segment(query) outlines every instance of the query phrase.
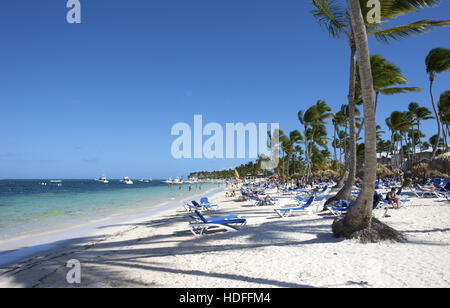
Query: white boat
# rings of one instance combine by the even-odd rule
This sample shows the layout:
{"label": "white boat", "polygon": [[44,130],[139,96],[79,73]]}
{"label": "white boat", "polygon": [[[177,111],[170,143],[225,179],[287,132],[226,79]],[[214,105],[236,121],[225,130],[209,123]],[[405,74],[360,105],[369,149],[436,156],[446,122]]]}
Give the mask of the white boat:
{"label": "white boat", "polygon": [[62,183],[62,180],[50,180],[50,183]]}
{"label": "white boat", "polygon": [[109,183],[109,182],[103,174],[100,178],[95,180],[95,181],[103,183]]}
{"label": "white boat", "polygon": [[151,180],[141,179],[138,181],[144,183],[149,183],[150,181]]}
{"label": "white boat", "polygon": [[186,182],[186,183],[191,184],[195,184],[199,183],[199,182],[198,178],[189,178]]}
{"label": "white boat", "polygon": [[172,184],[173,182],[171,178],[166,179],[168,180],[162,181],[163,183]]}
{"label": "white boat", "polygon": [[174,184],[183,184],[183,180],[179,178],[175,178],[172,182]]}
{"label": "white boat", "polygon": [[125,176],[121,181],[121,183],[129,185],[133,184],[133,182],[129,177]]}

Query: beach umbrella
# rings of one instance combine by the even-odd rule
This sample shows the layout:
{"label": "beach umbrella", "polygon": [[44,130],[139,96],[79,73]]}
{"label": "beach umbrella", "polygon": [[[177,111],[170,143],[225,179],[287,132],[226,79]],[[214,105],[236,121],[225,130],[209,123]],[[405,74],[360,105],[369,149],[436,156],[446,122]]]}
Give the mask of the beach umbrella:
{"label": "beach umbrella", "polygon": [[448,177],[450,174],[450,152],[448,152],[438,156],[434,159],[432,160],[430,164],[430,168],[444,175],[444,177]]}
{"label": "beach umbrella", "polygon": [[447,172],[442,172],[442,169],[438,169],[433,163],[426,161],[422,161],[420,162],[415,164],[408,168],[407,175],[407,177],[413,178],[417,177],[418,178],[426,178],[424,179],[435,177],[445,178],[450,176],[450,174],[446,173]]}
{"label": "beach umbrella", "polygon": [[389,169],[389,168],[384,165],[380,164],[377,164],[377,168],[376,173],[377,177],[381,177],[392,176],[394,175],[394,172]]}

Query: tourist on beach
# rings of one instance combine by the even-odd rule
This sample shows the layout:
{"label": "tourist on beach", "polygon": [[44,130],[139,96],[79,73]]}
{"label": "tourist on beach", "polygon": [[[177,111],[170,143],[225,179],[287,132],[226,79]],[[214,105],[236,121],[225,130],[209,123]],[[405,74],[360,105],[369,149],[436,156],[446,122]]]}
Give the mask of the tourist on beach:
{"label": "tourist on beach", "polygon": [[265,195],[267,196],[263,197],[257,193],[256,192],[256,197],[261,201],[265,201],[263,202],[270,200],[271,198],[271,196],[269,195]]}
{"label": "tourist on beach", "polygon": [[420,189],[424,191],[435,191],[436,189],[436,187],[432,186],[423,186],[417,183],[416,186]]}
{"label": "tourist on beach", "polygon": [[396,197],[396,192],[395,188],[391,188],[391,191],[387,193],[386,198],[391,205],[394,205],[394,208],[397,209],[400,207],[400,199]]}
{"label": "tourist on beach", "polygon": [[192,188],[190,184],[189,187],[189,192],[191,192]]}

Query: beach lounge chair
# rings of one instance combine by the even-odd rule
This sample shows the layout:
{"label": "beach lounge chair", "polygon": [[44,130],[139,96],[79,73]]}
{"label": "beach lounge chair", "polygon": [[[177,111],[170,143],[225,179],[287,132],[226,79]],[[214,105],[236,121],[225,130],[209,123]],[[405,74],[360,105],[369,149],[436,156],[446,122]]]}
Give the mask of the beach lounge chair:
{"label": "beach lounge chair", "polygon": [[207,197],[202,197],[200,200],[200,205],[203,206],[218,207],[218,205],[216,204],[211,204],[208,199]]}
{"label": "beach lounge chair", "polygon": [[303,205],[299,207],[284,208],[274,209],[275,212],[281,217],[286,217],[291,216],[293,212],[299,211],[303,211],[309,207],[313,202],[314,201],[314,197],[310,197],[307,202]]}
{"label": "beach lounge chair", "polygon": [[196,236],[202,236],[204,231],[213,228],[218,228],[223,229],[230,232],[237,232],[241,230],[245,227],[247,223],[246,219],[240,217],[236,215],[231,215],[214,218],[207,219],[197,210],[194,211],[197,216],[195,220],[190,222],[189,225],[190,231]]}
{"label": "beach lounge chair", "polygon": [[266,200],[262,200],[258,197],[255,195],[253,194],[248,196],[250,200],[251,200],[254,202],[254,206],[255,206],[274,205],[276,201],[278,201],[279,200],[275,198],[271,198]]}
{"label": "beach lounge chair", "polygon": [[218,205],[217,204],[211,205],[213,204],[200,204],[196,201],[194,200],[192,201],[191,201],[193,205],[199,208],[207,209],[207,210],[218,207]]}
{"label": "beach lounge chair", "polygon": [[186,211],[191,212],[195,210],[209,210],[213,208],[218,207],[218,205],[199,204],[199,203],[194,200],[195,201],[191,201],[191,203],[186,203],[186,201],[183,205]]}
{"label": "beach lounge chair", "polygon": [[442,196],[435,191],[426,191],[421,189],[417,187],[410,186],[410,190],[419,198],[425,198],[425,196],[437,197],[438,198]]}
{"label": "beach lounge chair", "polygon": [[328,205],[326,208],[335,216],[339,216],[345,213],[346,213],[347,210],[349,205],[350,205],[350,202],[345,200],[340,200],[333,205]]}
{"label": "beach lounge chair", "polygon": [[321,191],[313,192],[313,194],[318,195],[322,195],[326,193],[328,189],[328,187],[326,184]]}

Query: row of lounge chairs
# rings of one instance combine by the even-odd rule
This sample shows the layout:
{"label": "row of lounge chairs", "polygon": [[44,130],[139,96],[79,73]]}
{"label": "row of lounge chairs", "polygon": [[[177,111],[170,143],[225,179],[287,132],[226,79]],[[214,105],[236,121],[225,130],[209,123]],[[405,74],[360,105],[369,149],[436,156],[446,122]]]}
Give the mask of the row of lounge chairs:
{"label": "row of lounge chairs", "polygon": [[[206,210],[207,211],[217,207],[219,205],[211,204],[208,199],[205,197],[200,199],[200,203],[195,201],[195,200],[190,203],[184,203],[185,210],[192,214],[192,212],[196,215],[190,215],[191,221],[189,224],[190,231],[196,236],[201,236],[205,230],[212,228],[217,228],[232,232],[236,232],[241,230],[245,227],[247,223],[246,219],[235,215],[230,215],[214,218],[210,218],[208,219],[203,216],[200,211]],[[316,195],[304,198],[298,194],[295,198],[300,205],[296,207],[284,208],[278,208],[273,210],[281,217],[286,217],[290,216],[295,212],[304,211],[310,207],[314,203],[318,203],[324,200],[324,197],[319,197]],[[270,202],[272,203],[278,199],[261,200],[251,193],[247,191],[242,191],[249,200],[255,201],[255,205],[263,205],[263,202]]]}
{"label": "row of lounge chairs", "polygon": [[[196,215],[190,215],[191,221],[189,224],[190,231],[196,236],[201,236],[205,230],[212,228],[218,228],[233,232],[241,231],[247,224],[247,219],[235,215],[231,215],[214,218],[205,218],[200,211],[207,211],[218,207],[218,205],[209,203],[208,197],[200,198],[200,202],[193,201],[189,203],[184,204],[186,210],[191,213],[193,212]],[[275,208],[274,211],[279,217],[287,217],[299,212],[305,212],[315,203],[319,206],[325,198],[319,196],[328,190],[326,185],[321,191],[315,192],[310,192],[309,196],[305,198],[299,194],[295,196],[295,200],[298,202],[298,206],[286,208]],[[250,190],[241,189],[242,195],[248,200],[252,201],[255,206],[267,205],[269,204],[273,205],[278,200],[273,198],[265,200],[262,200]],[[326,207],[334,216],[340,216],[347,212],[350,202],[345,200],[340,200],[334,204]],[[424,191],[414,187],[410,187],[411,190],[417,197],[422,198],[427,194],[438,197],[446,196],[449,199],[449,193],[443,186],[444,191]],[[373,210],[381,209],[385,210],[384,216],[386,216],[390,206],[389,201],[383,198],[381,194],[376,193],[373,206]],[[412,200],[406,199],[401,199],[402,204],[407,204]],[[395,193],[400,197],[402,194],[402,187]]]}

